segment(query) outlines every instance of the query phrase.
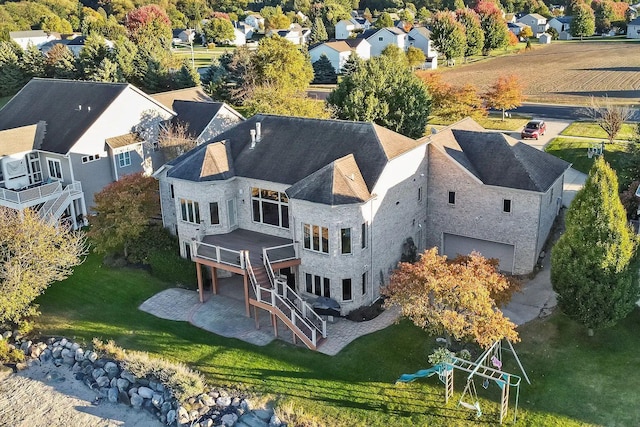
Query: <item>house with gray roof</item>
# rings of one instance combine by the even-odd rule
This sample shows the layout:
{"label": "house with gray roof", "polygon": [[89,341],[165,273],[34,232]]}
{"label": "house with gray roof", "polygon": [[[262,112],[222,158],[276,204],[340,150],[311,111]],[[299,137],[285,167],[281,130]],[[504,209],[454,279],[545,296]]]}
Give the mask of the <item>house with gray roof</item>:
{"label": "house with gray roof", "polygon": [[427,215],[428,221],[426,246],[430,247],[437,246],[442,253],[450,257],[477,251],[486,257],[499,259],[500,270],[515,274],[527,274],[533,270],[561,206],[564,175],[570,164],[501,133],[486,131],[471,119],[466,119],[429,137],[428,163],[429,179],[427,186]]}
{"label": "house with gray roof", "polygon": [[316,348],[327,331],[308,302],[328,297],[338,303],[342,315],[376,300],[407,245],[415,245],[418,253],[434,245],[450,256],[475,250],[499,259],[501,270],[518,274],[532,271],[558,210],[564,174],[569,164],[498,133],[488,132],[469,119],[417,141],[372,123],[262,115],[256,115],[166,164],[154,174],[159,180],[164,225],[178,236],[182,255],[196,262],[201,300],[210,282],[213,293],[217,291],[220,270],[244,275],[246,315],[262,308],[285,323],[309,348]]}
{"label": "house with gray roof", "polygon": [[537,38],[541,35],[545,33],[549,27],[547,20],[544,16],[536,13],[531,13],[518,18],[517,22],[524,24],[531,27],[534,37]]}
{"label": "house with gray roof", "polygon": [[28,45],[32,44],[37,47],[39,47],[48,42],[55,40],[60,40],[61,38],[60,34],[52,32],[47,32],[43,30],[29,30],[25,31],[13,31],[9,32],[9,38],[13,41],[17,43],[22,49],[27,49]]}
{"label": "house with gray roof", "polygon": [[244,117],[234,109],[225,103],[217,102],[209,102],[182,100],[174,100],[172,107],[173,111],[177,114],[172,120],[172,124],[184,126],[187,133],[191,138],[195,139],[198,145],[213,138],[217,135],[243,121]]}
{"label": "house with gray roof", "polygon": [[55,221],[65,217],[76,227],[82,224],[93,202],[94,194],[123,175],[143,171],[150,174],[163,161],[154,148],[157,138],[159,124],[172,118],[175,113],[129,84],[33,78],[0,111],[0,205],[19,210],[26,208],[36,209],[43,216]]}
{"label": "house with gray roof", "polygon": [[346,39],[344,40],[332,40],[310,47],[308,51],[312,64],[320,59],[323,54],[327,57],[335,69],[336,73],[340,73],[345,64],[353,52],[360,58],[366,60],[370,58],[371,45],[364,39]]}
{"label": "house with gray roof", "polygon": [[375,57],[380,56],[386,47],[390,45],[394,45],[405,51],[408,49],[408,34],[402,29],[394,27],[388,27],[377,29],[373,28],[365,31],[357,35],[356,38],[362,38],[368,41],[371,46],[371,51],[370,56]]}

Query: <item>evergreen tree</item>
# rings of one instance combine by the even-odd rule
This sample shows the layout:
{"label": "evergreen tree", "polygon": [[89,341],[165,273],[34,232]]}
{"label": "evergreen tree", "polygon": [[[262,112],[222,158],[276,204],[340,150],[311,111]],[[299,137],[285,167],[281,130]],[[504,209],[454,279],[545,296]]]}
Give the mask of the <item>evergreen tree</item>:
{"label": "evergreen tree", "polygon": [[319,16],[315,18],[315,19],[312,25],[311,30],[309,41],[310,44],[314,44],[323,42],[328,40],[328,35],[322,18]]}
{"label": "evergreen tree", "polygon": [[123,82],[122,74],[119,69],[117,63],[112,62],[109,58],[104,58],[93,71],[91,75],[86,76],[87,79],[92,81],[107,82]]}
{"label": "evergreen tree", "polygon": [[78,73],[76,63],[76,59],[71,51],[64,45],[59,44],[55,44],[47,53],[45,68],[47,77],[63,79],[74,79],[78,77]]}
{"label": "evergreen tree", "polygon": [[20,65],[25,75],[26,81],[34,77],[45,77],[45,57],[35,45],[29,44],[23,54]]}
{"label": "evergreen tree", "polygon": [[109,55],[109,50],[106,44],[104,37],[94,33],[87,36],[84,47],[80,52],[78,60],[78,67],[84,78],[88,80],[95,80],[97,71],[103,62]]}
{"label": "evergreen tree", "polygon": [[153,93],[164,91],[168,88],[166,82],[166,74],[163,70],[161,64],[156,60],[149,58],[146,65],[147,65],[141,83],[142,87],[146,92]]}
{"label": "evergreen tree", "polygon": [[612,326],[631,312],[640,296],[640,287],[638,277],[638,258],[637,254],[638,240],[627,222],[626,213],[618,195],[618,181],[615,173],[600,155],[593,164],[584,187],[577,194],[566,215],[566,230],[552,250],[551,263],[551,278],[554,290],[558,293],[558,305],[565,314],[589,328],[590,333],[595,329]]}
{"label": "evergreen tree", "polygon": [[315,62],[313,63],[314,77],[313,83],[320,84],[329,84],[337,82],[337,75],[333,66],[331,62],[328,57],[323,53],[320,58]]}
{"label": "evergreen tree", "polygon": [[356,53],[352,51],[346,62],[344,64],[340,72],[344,76],[348,76],[352,74],[356,69],[364,63],[364,62]]}
{"label": "evergreen tree", "polygon": [[137,54],[138,50],[137,46],[131,41],[125,37],[120,37],[114,41],[114,46],[110,52],[110,60],[117,63],[119,72],[121,72],[122,76],[125,81],[133,80],[135,79],[134,66],[134,60]]}
{"label": "evergreen tree", "polygon": [[193,87],[197,86],[200,82],[200,77],[197,71],[187,62],[183,62],[183,63],[179,71],[175,74],[174,79],[174,88],[179,89]]}
{"label": "evergreen tree", "polygon": [[20,48],[15,46],[10,42],[0,42],[0,96],[6,96],[15,94],[26,83],[27,79],[24,72],[19,65],[21,57]]}

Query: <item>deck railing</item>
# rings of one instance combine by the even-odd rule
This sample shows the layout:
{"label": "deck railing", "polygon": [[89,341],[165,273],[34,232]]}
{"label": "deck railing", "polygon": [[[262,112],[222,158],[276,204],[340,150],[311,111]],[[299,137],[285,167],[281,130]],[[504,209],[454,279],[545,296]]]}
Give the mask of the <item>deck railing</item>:
{"label": "deck railing", "polygon": [[21,190],[13,190],[4,188],[0,188],[0,204],[9,203],[13,208],[20,209],[24,208],[30,205],[37,204],[38,201],[43,199],[48,198],[57,193],[61,193],[63,190],[62,184],[58,181],[48,183]]}
{"label": "deck railing", "polygon": [[194,256],[216,262],[236,267],[244,270],[246,265],[244,256],[243,255],[243,251],[238,251],[229,249],[219,246],[205,243],[199,240],[192,240],[192,252]]}

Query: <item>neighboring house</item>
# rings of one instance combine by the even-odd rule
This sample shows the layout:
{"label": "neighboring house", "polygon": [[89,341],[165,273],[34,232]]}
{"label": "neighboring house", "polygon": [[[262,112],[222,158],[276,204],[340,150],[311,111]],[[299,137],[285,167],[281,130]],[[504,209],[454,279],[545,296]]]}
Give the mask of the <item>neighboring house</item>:
{"label": "neighboring house", "polygon": [[191,44],[195,40],[196,34],[195,29],[172,29],[172,42],[175,44],[181,44],[179,43],[187,44]]}
{"label": "neighboring house", "polygon": [[356,38],[361,38],[367,40],[371,46],[371,56],[374,57],[380,56],[383,50],[390,45],[394,45],[405,51],[408,46],[408,35],[401,29],[394,27],[387,27],[389,28],[373,29],[367,30],[357,36]]}
{"label": "neighboring house", "polygon": [[337,73],[340,73],[345,63],[346,63],[352,52],[354,52],[362,59],[366,60],[370,58],[371,45],[364,39],[346,39],[344,40],[335,40],[326,42],[315,46],[309,49],[309,53],[312,63],[317,62],[324,53],[330,61]]}
{"label": "neighboring house", "polygon": [[627,31],[626,38],[630,38],[635,39],[640,38],[640,18],[636,18],[634,19],[628,23],[627,27]]}
{"label": "neighboring house", "polygon": [[308,43],[310,34],[310,29],[301,27],[299,24],[291,24],[290,29],[275,29],[268,31],[267,36],[278,35],[296,45],[303,45]]}
{"label": "neighboring house", "polygon": [[243,22],[236,21],[232,21],[233,25],[235,29],[240,31],[244,36],[246,41],[247,40],[252,38],[255,31],[255,29],[251,26]]}
{"label": "neighboring house", "polygon": [[553,223],[561,207],[564,175],[570,164],[502,133],[486,131],[471,119],[466,119],[422,140],[430,140],[428,155],[427,216],[427,247],[437,246],[443,254],[451,258],[459,254],[467,254],[474,250],[489,258],[498,258],[501,271],[517,274],[526,274],[532,271],[537,262]]}
{"label": "neighboring house", "polygon": [[435,50],[431,41],[430,42],[431,32],[425,27],[413,27],[408,34],[408,42],[409,46],[413,46],[422,50],[427,58],[428,60],[432,58],[436,58],[438,55],[437,51]]}
{"label": "neighboring house", "polygon": [[61,39],[59,40],[52,40],[43,44],[39,47],[39,49],[42,53],[46,55],[55,45],[60,44],[64,45],[66,46],[70,41],[70,39]]}
{"label": "neighboring house", "polygon": [[29,30],[27,31],[13,31],[9,32],[10,39],[17,43],[23,50],[27,48],[30,43],[34,45],[39,48],[39,47],[48,42],[55,40],[60,40],[61,38],[60,33],[46,32],[42,30]]}
{"label": "neighboring house", "polygon": [[353,17],[347,20],[342,20],[335,24],[335,39],[341,40],[351,38],[371,28],[371,24],[366,19],[362,18]]}
{"label": "neighboring house", "polygon": [[547,33],[544,33],[538,37],[539,43],[542,44],[550,44],[552,40],[552,36],[551,35]]}
{"label": "neighboring house", "polygon": [[514,23],[508,22],[510,23],[507,23],[508,28],[512,33],[520,38],[520,34],[525,27],[527,27],[527,25],[522,23],[516,22],[518,23]]}
{"label": "neighboring house", "polygon": [[547,19],[543,16],[536,13],[524,15],[516,21],[522,23],[530,27],[531,27],[534,37],[537,38],[544,33],[545,33],[548,27]]}
{"label": "neighboring house", "polygon": [[245,33],[240,29],[234,27],[234,39],[228,41],[230,45],[238,46],[242,46],[246,44],[247,40]]}
{"label": "neighboring house", "polygon": [[[196,261],[201,299],[205,287],[203,267],[211,270],[212,291],[216,292],[219,269],[244,275],[246,313],[250,316],[250,307],[265,309],[280,319],[311,348],[317,347],[317,341],[301,329],[315,330],[313,324],[300,319],[287,321],[288,314],[304,304],[301,300],[323,296],[337,300],[342,315],[376,300],[410,240],[419,252],[436,245],[448,256],[478,250],[487,256],[498,257],[502,270],[519,274],[532,272],[560,206],[564,173],[570,164],[497,132],[487,132],[469,118],[418,142],[372,123],[256,115],[163,166],[155,175],[159,180],[164,225],[179,237],[181,254]],[[293,304],[280,297],[286,294]]]}
{"label": "neighboring house", "polygon": [[554,17],[548,21],[549,27],[554,28],[559,34],[563,32],[569,32],[571,23],[573,17],[569,16],[560,16],[558,17]]}
{"label": "neighboring house", "polygon": [[92,205],[94,194],[123,175],[142,171],[150,173],[159,165],[160,157],[155,154],[153,145],[157,140],[158,125],[174,116],[173,112],[131,85],[122,83],[109,83],[35,78],[25,85],[0,111],[0,205],[20,210],[29,207],[37,209],[43,216],[55,220],[66,218],[76,227],[82,225],[83,219]]}
{"label": "neighboring house", "polygon": [[202,88],[199,85],[198,87],[194,87],[158,93],[151,95],[152,98],[169,109],[173,109],[173,105],[176,100],[191,101],[213,102],[213,99],[206,94]]}
{"label": "neighboring house", "polygon": [[196,140],[196,144],[199,145],[211,139],[244,120],[243,116],[231,107],[224,103],[182,100],[175,100],[172,105],[173,111],[177,114],[172,120],[172,124],[180,124],[186,127],[187,134]]}
{"label": "neighboring house", "polygon": [[516,14],[512,13],[505,13],[504,15],[504,19],[506,23],[515,23],[516,21]]}
{"label": "neighboring house", "polygon": [[558,37],[559,40],[572,40],[573,38],[569,31],[563,31],[565,32],[561,32]]}
{"label": "neighboring house", "polygon": [[[75,55],[73,56],[79,57],[80,53],[85,46],[86,38],[85,36],[78,36],[71,39],[67,40],[66,47]],[[114,44],[111,40],[105,39],[104,42],[108,49],[113,49]]]}
{"label": "neighboring house", "polygon": [[255,13],[251,13],[245,18],[244,22],[249,25],[257,31],[264,27],[265,20],[264,19],[261,15]]}

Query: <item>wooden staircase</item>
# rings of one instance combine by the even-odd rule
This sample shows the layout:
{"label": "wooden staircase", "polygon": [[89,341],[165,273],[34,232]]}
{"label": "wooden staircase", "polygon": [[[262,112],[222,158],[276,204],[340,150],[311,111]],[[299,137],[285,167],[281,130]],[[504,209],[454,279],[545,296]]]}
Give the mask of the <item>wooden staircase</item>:
{"label": "wooden staircase", "polygon": [[255,298],[250,299],[250,304],[263,309],[272,314],[291,330],[294,336],[294,340],[299,339],[310,349],[315,350],[326,336],[326,323],[312,308],[284,283],[276,283],[271,266],[266,258],[263,264],[256,258],[251,259],[245,251],[245,265],[250,278]]}

